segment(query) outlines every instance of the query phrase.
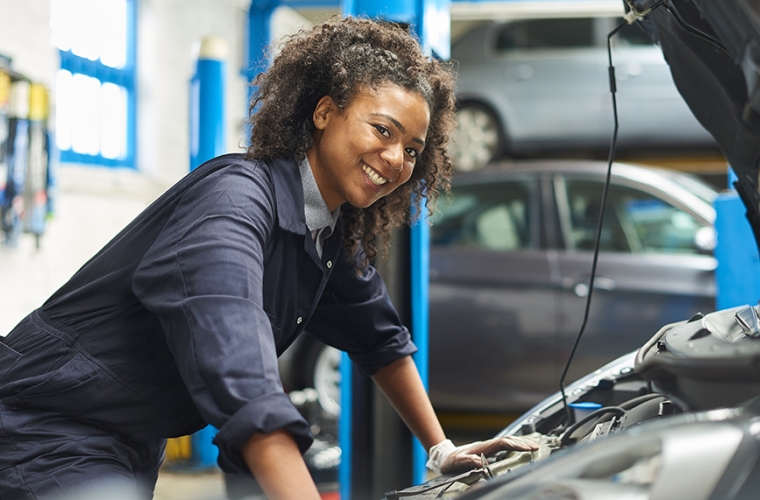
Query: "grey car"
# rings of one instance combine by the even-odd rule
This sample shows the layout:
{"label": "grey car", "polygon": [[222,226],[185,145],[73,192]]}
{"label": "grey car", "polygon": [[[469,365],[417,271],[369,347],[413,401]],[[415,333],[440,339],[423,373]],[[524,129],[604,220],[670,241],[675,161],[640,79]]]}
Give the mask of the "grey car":
{"label": "grey car", "polygon": [[[557,389],[557,380],[582,320],[606,164],[597,161],[555,161],[501,163],[477,172],[459,174],[454,180],[451,199],[440,200],[431,231],[430,304],[430,396],[437,411],[511,412],[526,410]],[[714,190],[692,177],[670,171],[619,164],[614,165],[590,323],[568,381],[636,347],[662,325],[714,307],[714,271],[716,263],[711,254]],[[316,387],[323,407],[333,413],[339,412],[339,352],[303,335],[281,359],[281,373],[288,388]]]}
{"label": "grey car", "polygon": [[[481,171],[456,176],[451,203],[441,202],[432,227],[430,283],[430,396],[437,410],[516,411],[530,407],[557,389],[557,382],[583,318],[606,166],[602,161],[555,161],[503,163]],[[637,347],[659,327],[701,311],[714,311],[714,270],[717,264],[712,254],[715,191],[695,178],[671,171],[615,163],[612,174],[590,320],[579,352],[568,375],[570,381]]]}
{"label": "grey car", "polygon": [[[466,171],[478,169],[502,153],[524,154],[538,151],[598,148],[606,150],[610,141],[613,117],[609,87],[606,35],[619,21],[609,17],[528,19],[481,24],[468,32],[453,44],[451,58],[458,63],[457,97],[459,101],[458,126],[451,151],[458,170]],[[615,66],[620,129],[618,142],[621,148],[642,147],[695,148],[714,147],[715,142],[694,117],[676,88],[660,48],[637,26],[638,22],[624,28],[614,41],[613,58]]]}

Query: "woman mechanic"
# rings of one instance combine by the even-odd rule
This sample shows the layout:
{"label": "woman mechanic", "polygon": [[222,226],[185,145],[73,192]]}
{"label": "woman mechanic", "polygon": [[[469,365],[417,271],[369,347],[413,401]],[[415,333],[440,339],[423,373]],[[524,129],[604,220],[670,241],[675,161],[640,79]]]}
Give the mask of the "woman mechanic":
{"label": "woman mechanic", "polygon": [[282,390],[276,357],[305,329],[326,343],[348,352],[361,371],[371,376],[430,454],[429,467],[449,472],[479,464],[479,454],[502,449],[532,450],[532,442],[504,438],[457,448],[443,434],[410,356],[415,349],[370,261],[384,250],[376,238],[409,221],[411,200],[433,200],[448,187],[451,166],[445,149],[453,121],[453,76],[446,64],[424,57],[417,42],[397,26],[345,18],[291,36],[267,72],[254,81],[257,88],[251,107],[252,135],[247,155],[231,154],[211,160],[182,179],[125,228],[37,310],[30,314],[0,343],[0,499],[15,499],[65,495],[96,480],[116,481],[149,498],[157,477],[166,438],[192,433],[210,423],[218,428],[219,465],[228,473],[253,473],[270,499],[319,499],[301,455],[312,443],[307,424]]}

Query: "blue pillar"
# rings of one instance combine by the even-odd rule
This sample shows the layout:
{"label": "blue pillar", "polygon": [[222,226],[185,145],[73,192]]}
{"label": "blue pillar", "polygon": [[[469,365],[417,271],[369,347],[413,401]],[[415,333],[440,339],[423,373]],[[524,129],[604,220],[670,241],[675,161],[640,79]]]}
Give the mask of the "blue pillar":
{"label": "blue pillar", "polygon": [[[224,106],[226,61],[229,51],[225,39],[210,35],[202,40],[195,74],[191,80],[190,114],[190,170],[195,169],[206,161],[225,152],[225,119]],[[215,467],[218,456],[218,450],[211,442],[217,431],[213,426],[208,426],[191,436],[192,448],[192,464],[200,468]]]}
{"label": "blue pillar", "polygon": [[253,0],[248,13],[248,33],[246,62],[246,67],[242,68],[242,72],[246,77],[247,81],[252,81],[256,76],[267,68],[269,61],[265,58],[267,46],[269,45],[271,37],[271,16],[275,9],[280,3],[276,0]]}
{"label": "blue pillar", "polygon": [[[413,356],[425,388],[428,389],[428,373],[429,343],[428,339],[429,319],[429,272],[430,230],[425,218],[411,228],[410,238],[411,264],[410,269],[412,326],[413,340],[419,349]],[[427,473],[426,465],[427,459],[427,452],[419,440],[414,437],[412,451],[412,479],[414,484],[419,484],[425,481]]]}
{"label": "blue pillar", "polygon": [[[411,32],[418,36],[426,53],[448,60],[450,53],[450,0],[387,0],[380,2],[373,0],[341,0],[341,8],[343,15],[360,15],[409,25]],[[414,358],[426,389],[428,381],[429,236],[428,221],[424,218],[412,228],[408,237],[410,304],[411,327],[413,340],[419,349]],[[353,451],[350,432],[340,434],[343,453],[340,472],[341,484],[341,499],[350,500],[353,491],[357,491],[350,483],[354,462],[350,457],[367,455],[367,450]],[[411,482],[418,484],[425,481],[427,453],[419,441],[415,438],[411,447],[412,459]],[[350,369],[343,371],[343,387],[341,427],[350,429],[352,425],[352,400],[345,383],[351,373]],[[348,358],[344,355],[343,364],[347,364]],[[393,487],[405,486],[400,484]]]}
{"label": "blue pillar", "polygon": [[229,51],[225,40],[219,37],[212,36],[202,39],[199,57],[196,68],[196,73],[191,80],[190,127],[190,170],[194,169],[206,161],[225,152],[225,119],[224,106],[226,61]]}
{"label": "blue pillar", "polygon": [[353,450],[352,441],[352,418],[348,415],[351,411],[352,405],[352,363],[347,353],[342,352],[340,369],[341,375],[341,413],[339,419],[338,437],[341,450],[341,459],[339,470],[340,498],[343,500],[349,500],[350,496],[352,483],[351,479],[351,467]]}
{"label": "blue pillar", "polygon": [[[746,217],[746,208],[735,191],[724,192],[715,200],[717,244],[714,254],[718,262],[716,273],[716,284],[717,290],[716,305],[718,310],[748,304],[756,304],[760,298],[760,259],[752,230]],[[729,188],[737,177],[729,170]]]}

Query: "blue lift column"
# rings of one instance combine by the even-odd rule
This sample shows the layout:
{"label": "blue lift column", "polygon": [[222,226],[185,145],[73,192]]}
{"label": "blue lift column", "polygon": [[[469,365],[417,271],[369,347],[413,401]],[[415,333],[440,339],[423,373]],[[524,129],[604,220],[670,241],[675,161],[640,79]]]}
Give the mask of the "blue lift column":
{"label": "blue lift column", "polygon": [[[190,170],[193,170],[206,161],[225,152],[225,112],[224,114],[226,61],[229,51],[227,43],[222,37],[210,36],[204,38],[201,42],[195,75],[191,78],[190,107],[189,117],[190,123]],[[208,468],[217,466],[218,449],[211,442],[217,431],[214,427],[208,426],[191,436],[192,448],[191,463],[198,468]]]}
{"label": "blue lift column", "polygon": [[[413,438],[388,403],[370,381],[359,377],[344,353],[342,360],[342,410],[340,426],[340,443],[342,451],[340,474],[341,500],[352,500],[383,497],[385,492],[423,482],[426,475],[425,464],[427,455],[421,444]],[[394,236],[394,247],[398,249],[391,257],[389,264],[380,269],[388,286],[391,296],[403,319],[410,327],[413,339],[419,350],[414,357],[426,388],[428,377],[428,312],[429,228],[425,219],[409,230]],[[342,0],[341,9],[344,15],[364,16],[405,25],[419,38],[426,52],[432,56],[448,60],[450,52],[450,0]]]}
{"label": "blue lift column", "polygon": [[[266,58],[266,51],[271,39],[271,18],[274,11],[280,4],[279,0],[252,0],[248,14],[247,51],[244,61],[247,61],[247,67],[243,68],[241,73],[245,76],[248,83],[252,82],[254,78],[268,67],[269,62]],[[250,92],[251,88],[249,87],[248,103],[250,100]]]}
{"label": "blue lift column", "polygon": [[222,37],[210,36],[202,40],[195,74],[191,80],[190,115],[190,170],[195,169],[204,162],[225,152],[225,116],[224,109],[226,61],[229,51],[227,43]]}
{"label": "blue lift column", "polygon": [[746,208],[733,186],[738,178],[729,167],[728,184],[730,190],[720,194],[714,203],[716,214],[715,228],[717,235],[717,243],[714,254],[718,262],[716,273],[716,306],[718,310],[743,305],[756,305],[760,299],[760,259],[752,230],[746,216]]}

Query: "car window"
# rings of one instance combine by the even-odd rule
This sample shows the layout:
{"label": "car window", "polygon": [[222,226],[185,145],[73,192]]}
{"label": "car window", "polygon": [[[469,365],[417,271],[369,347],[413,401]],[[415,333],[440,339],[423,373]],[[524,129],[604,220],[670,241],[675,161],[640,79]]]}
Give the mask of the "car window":
{"label": "car window", "polygon": [[532,248],[530,202],[531,182],[517,182],[458,187],[452,188],[452,197],[448,199],[441,199],[438,204],[436,214],[432,217],[431,242],[432,246],[465,247],[496,251],[511,251]]}
{"label": "car window", "polygon": [[566,19],[533,19],[513,22],[502,25],[496,37],[496,44],[495,48],[497,52],[528,49],[567,48],[590,47],[594,45],[593,32],[593,18],[568,18]]}
{"label": "car window", "polygon": [[[666,253],[695,254],[699,253],[695,245],[696,233],[703,227],[694,217],[671,204],[646,192],[629,187],[610,185],[608,200],[600,246],[603,251],[638,253]],[[595,182],[567,180],[566,187],[570,230],[568,247],[580,250],[592,250],[595,243],[603,184]]]}

